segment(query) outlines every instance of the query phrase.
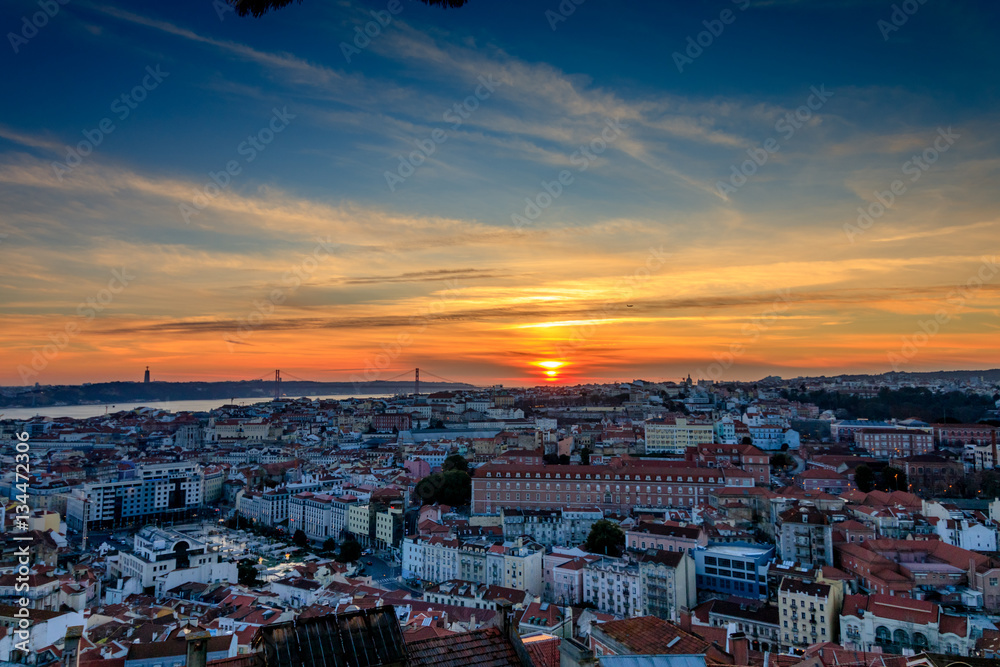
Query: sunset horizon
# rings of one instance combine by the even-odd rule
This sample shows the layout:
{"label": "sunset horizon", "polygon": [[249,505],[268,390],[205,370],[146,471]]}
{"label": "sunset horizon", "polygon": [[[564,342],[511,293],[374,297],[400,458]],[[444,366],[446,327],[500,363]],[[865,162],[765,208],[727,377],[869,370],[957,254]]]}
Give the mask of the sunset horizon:
{"label": "sunset horizon", "polygon": [[418,367],[460,383],[535,386],[648,379],[746,381],[760,378],[1000,368],[1000,236],[997,55],[986,35],[998,9],[987,3],[914,3],[915,12],[896,15],[893,3],[708,2],[682,6],[512,2],[500,10],[486,1],[446,10],[415,2],[324,2],[305,0],[258,18],[237,16],[226,3],[184,2],[171,5],[62,3],[40,26],[38,3],[14,2],[2,9],[7,96],[0,124],[0,253],[6,326],[0,335],[0,386],[26,386],[139,380],[146,366],[162,381],[249,380],[276,369],[314,381],[386,380]]}

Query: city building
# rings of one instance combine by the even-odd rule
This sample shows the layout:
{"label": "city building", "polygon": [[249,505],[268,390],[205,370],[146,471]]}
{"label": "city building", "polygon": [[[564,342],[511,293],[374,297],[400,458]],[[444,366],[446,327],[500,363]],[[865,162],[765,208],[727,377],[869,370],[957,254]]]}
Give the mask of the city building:
{"label": "city building", "polygon": [[696,447],[702,444],[712,443],[714,439],[713,427],[711,423],[694,421],[681,417],[667,417],[658,419],[646,420],[645,425],[645,454],[675,454],[684,455],[688,447]]}
{"label": "city building", "polygon": [[908,428],[863,428],[855,433],[855,444],[864,449],[874,457],[892,461],[930,453],[934,451],[933,434],[925,430]]}
{"label": "city building", "polygon": [[832,527],[828,516],[818,510],[813,505],[804,503],[786,510],[779,515],[777,528],[779,557],[786,561],[797,561],[804,564],[814,566],[833,565],[833,550]]}
{"label": "city building", "polygon": [[735,543],[713,544],[695,549],[693,553],[696,564],[696,582],[698,590],[707,591],[753,599],[767,599],[767,576],[769,564],[774,558],[775,549],[773,546],[736,542]]}
{"label": "city building", "polygon": [[104,530],[137,525],[155,521],[174,521],[193,517],[203,505],[203,482],[201,468],[197,463],[181,463],[147,464],[139,467],[134,478],[111,482],[85,484],[73,491],[67,500],[67,525],[74,530],[82,530],[85,520],[88,530]]}
{"label": "city building", "polygon": [[849,595],[845,598],[840,618],[843,646],[849,649],[868,652],[879,651],[898,654],[905,651],[938,653],[951,655],[969,656],[975,645],[970,619],[965,616],[945,614],[937,604],[931,602],[878,594],[868,596],[862,595]]}
{"label": "city building", "polygon": [[695,560],[689,551],[651,550],[630,555],[638,563],[639,577],[639,607],[637,613],[675,621],[680,620],[681,610],[693,608],[697,601],[696,572]]}
{"label": "city building", "polygon": [[780,584],[778,592],[778,603],[781,625],[781,646],[786,647],[797,647],[801,648],[818,643],[837,641],[841,608],[843,603],[843,587],[838,583],[807,583],[787,576]]}
{"label": "city building", "polygon": [[192,536],[169,529],[146,526],[134,535],[132,552],[123,551],[119,555],[117,585],[106,590],[113,602],[121,602],[130,594],[151,593],[161,598],[167,591],[186,583],[237,582],[237,567],[235,562],[223,559],[220,553],[209,548],[205,542]]}

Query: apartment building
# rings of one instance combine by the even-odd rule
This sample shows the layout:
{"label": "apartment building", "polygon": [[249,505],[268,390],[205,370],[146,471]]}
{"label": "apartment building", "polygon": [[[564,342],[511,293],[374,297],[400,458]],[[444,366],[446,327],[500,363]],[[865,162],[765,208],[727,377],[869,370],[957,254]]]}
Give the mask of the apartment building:
{"label": "apartment building", "polygon": [[352,495],[335,496],[322,493],[304,492],[290,497],[288,504],[289,531],[294,534],[295,530],[302,529],[308,538],[313,541],[322,542],[329,538],[340,540],[347,531],[348,511],[349,507],[358,503],[358,499]]}
{"label": "apartment building", "polygon": [[786,561],[795,561],[812,566],[833,565],[833,549],[832,528],[829,518],[812,505],[801,504],[784,511],[779,515],[777,528],[779,553],[780,558]]}
{"label": "apartment building", "polygon": [[638,566],[625,559],[607,557],[587,564],[583,569],[583,581],[584,601],[595,605],[598,611],[626,618],[640,613],[640,579]]}
{"label": "apartment building", "polygon": [[843,602],[843,589],[841,583],[808,583],[787,576],[780,584],[778,592],[778,603],[781,625],[781,645],[786,648],[791,647],[803,648],[810,645],[824,642],[837,641],[841,609]]}
{"label": "apartment building", "polygon": [[646,454],[685,454],[688,447],[696,447],[702,444],[712,443],[715,438],[712,423],[691,420],[681,417],[666,417],[658,419],[647,420],[644,427],[645,449]]}
{"label": "apartment building", "polygon": [[404,538],[402,544],[402,577],[407,578],[416,578],[432,582],[438,582],[455,579],[524,590],[541,597],[543,590],[543,563],[544,549],[541,545],[519,539],[512,542],[497,544],[484,540],[472,540],[462,541],[454,538],[415,536]]}
{"label": "apartment building", "polygon": [[104,530],[156,521],[170,521],[192,516],[203,504],[203,478],[201,468],[197,463],[182,462],[144,465],[137,470],[134,478],[111,482],[87,483],[74,490],[67,500],[67,523],[70,528],[81,530],[86,520],[88,530]]}
{"label": "apartment building", "polygon": [[933,434],[925,430],[905,428],[861,428],[855,435],[855,443],[876,458],[895,460],[931,453],[934,449]]}
{"label": "apartment building", "polygon": [[501,517],[504,539],[511,540],[523,535],[545,546],[564,545],[576,545],[585,542],[594,523],[604,517],[603,511],[596,508],[573,508],[541,510],[501,508]]}
{"label": "apartment building", "polygon": [[262,492],[248,491],[242,491],[238,493],[236,507],[241,517],[252,520],[259,524],[273,527],[289,518],[289,506],[290,494],[287,488],[272,488]]}
{"label": "apartment building", "polygon": [[637,526],[626,531],[626,548],[632,550],[642,550],[653,549],[671,552],[688,552],[700,546],[708,546],[708,534],[698,526],[691,524],[682,524],[675,522],[658,523],[642,521]]}
{"label": "apartment building", "polygon": [[689,551],[674,551],[650,550],[631,555],[638,564],[639,576],[639,608],[636,613],[644,615],[652,615],[662,619],[679,621],[682,609],[691,609],[697,603],[696,562]]}

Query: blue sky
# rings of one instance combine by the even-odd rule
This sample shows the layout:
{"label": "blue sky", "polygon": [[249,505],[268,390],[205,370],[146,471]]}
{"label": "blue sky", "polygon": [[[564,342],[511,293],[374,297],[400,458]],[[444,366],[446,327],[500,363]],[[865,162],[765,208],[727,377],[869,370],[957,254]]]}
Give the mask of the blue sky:
{"label": "blue sky", "polygon": [[[4,338],[4,384],[114,379],[151,360],[166,378],[237,377],[279,364],[309,378],[347,379],[404,333],[410,339],[379,375],[421,364],[453,378],[531,382],[539,359],[565,360],[564,380],[705,373],[727,377],[842,371],[884,371],[922,323],[995,254],[997,243],[997,4],[988,2],[765,1],[616,3],[587,0],[552,28],[559,2],[472,2],[462,10],[443,10],[407,0],[364,49],[345,58],[342,47],[389,2],[307,0],[259,19],[237,17],[210,2],[100,4],[68,1],[35,34],[21,29],[41,5],[17,0],[2,6],[4,92],[0,128],[1,252],[17,259],[2,268],[3,307],[21,326]],[[945,327],[903,362],[901,369],[996,366],[997,283],[991,276],[950,317]],[[123,266],[137,274],[92,319],[80,315],[80,304],[99,293]],[[785,309],[730,361],[725,355],[785,289]],[[570,183],[520,231],[512,221],[562,173]],[[905,188],[868,229],[849,227],[895,179]],[[956,138],[912,181],[905,166],[949,127]],[[52,165],[88,135],[102,140],[79,166],[64,172]],[[769,140],[775,148],[742,185],[720,186]],[[435,148],[407,178],[386,183],[417,143]],[[208,183],[229,164],[235,168],[219,195],[202,201]],[[635,276],[653,248],[671,256],[649,275]],[[121,97],[146,79],[148,89],[124,118]],[[46,356],[43,348],[75,321],[82,330]],[[273,140],[252,152],[245,142],[272,124]],[[446,112],[467,100],[475,105],[458,126]],[[279,289],[273,308],[253,305]],[[695,56],[678,71],[676,52]],[[284,277],[306,261],[296,284]],[[330,248],[308,262],[323,237]],[[688,51],[690,39],[703,41],[702,52]],[[635,301],[626,312],[607,302]],[[93,134],[107,118],[114,131]]]}

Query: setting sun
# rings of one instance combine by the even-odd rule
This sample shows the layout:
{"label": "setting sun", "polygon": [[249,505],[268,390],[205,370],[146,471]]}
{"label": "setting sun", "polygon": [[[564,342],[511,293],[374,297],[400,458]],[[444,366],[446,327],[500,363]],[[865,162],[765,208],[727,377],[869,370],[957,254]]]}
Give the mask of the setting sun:
{"label": "setting sun", "polygon": [[549,369],[553,371],[565,365],[565,362],[561,361],[546,360],[537,362],[537,365]]}

